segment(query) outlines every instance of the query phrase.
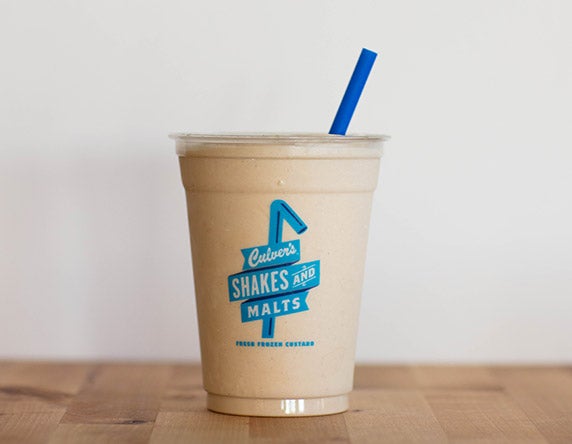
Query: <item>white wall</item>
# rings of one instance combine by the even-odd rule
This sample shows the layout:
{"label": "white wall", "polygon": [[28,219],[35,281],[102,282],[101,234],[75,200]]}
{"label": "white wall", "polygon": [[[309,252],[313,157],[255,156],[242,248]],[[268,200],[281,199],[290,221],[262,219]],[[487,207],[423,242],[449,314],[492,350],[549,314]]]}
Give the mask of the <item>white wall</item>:
{"label": "white wall", "polygon": [[567,1],[312,1],[37,1],[0,1],[0,357],[83,358],[198,359],[198,348],[184,198],[172,142],[165,136],[172,131],[326,131],[362,45],[381,52],[351,127],[352,132],[391,133],[375,200],[358,350],[362,361],[572,361],[572,129],[572,3]]}

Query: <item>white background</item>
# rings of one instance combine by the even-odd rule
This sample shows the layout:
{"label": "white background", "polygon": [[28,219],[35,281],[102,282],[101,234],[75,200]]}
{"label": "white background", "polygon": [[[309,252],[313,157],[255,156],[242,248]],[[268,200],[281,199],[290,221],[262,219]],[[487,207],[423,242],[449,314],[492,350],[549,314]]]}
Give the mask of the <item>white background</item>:
{"label": "white background", "polygon": [[391,133],[374,202],[358,347],[358,360],[392,362],[572,362],[572,2],[566,1],[266,1],[1,1],[0,6],[0,357],[198,360],[199,354],[184,196],[172,141],[166,135],[174,131],[327,131],[362,45],[381,52],[351,126],[351,132]]}

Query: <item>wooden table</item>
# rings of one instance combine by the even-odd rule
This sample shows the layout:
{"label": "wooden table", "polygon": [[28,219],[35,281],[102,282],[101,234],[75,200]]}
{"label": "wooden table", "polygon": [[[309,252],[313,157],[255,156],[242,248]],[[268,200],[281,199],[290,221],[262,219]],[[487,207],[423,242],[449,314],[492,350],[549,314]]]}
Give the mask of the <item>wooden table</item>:
{"label": "wooden table", "polygon": [[351,409],[345,414],[310,418],[253,418],[222,415],[206,411],[199,366],[194,365],[170,364],[100,364],[0,362],[0,443],[62,442],[205,443],[229,442],[282,443],[335,443],[457,442],[572,443],[572,367],[359,366],[356,370],[355,390],[351,396]]}

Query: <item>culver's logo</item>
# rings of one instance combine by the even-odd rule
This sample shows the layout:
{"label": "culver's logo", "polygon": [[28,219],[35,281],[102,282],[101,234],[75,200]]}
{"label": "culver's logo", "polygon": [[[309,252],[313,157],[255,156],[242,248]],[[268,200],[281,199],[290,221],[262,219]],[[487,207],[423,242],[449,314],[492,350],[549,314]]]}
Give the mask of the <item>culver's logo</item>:
{"label": "culver's logo", "polygon": [[241,250],[245,260],[243,268],[245,270],[274,265],[278,263],[292,263],[297,262],[300,258],[300,244],[298,240],[272,245],[268,245],[249,248]]}
{"label": "culver's logo", "polygon": [[229,276],[228,281],[229,300],[232,302],[241,301],[241,322],[262,321],[262,338],[273,338],[276,318],[309,310],[307,299],[310,289],[320,285],[320,260],[300,264],[301,249],[299,240],[282,242],[282,232],[284,222],[288,223],[296,233],[301,234],[307,230],[307,226],[292,208],[284,200],[274,200],[270,206],[269,240],[267,245],[241,249],[244,258],[243,271]]}

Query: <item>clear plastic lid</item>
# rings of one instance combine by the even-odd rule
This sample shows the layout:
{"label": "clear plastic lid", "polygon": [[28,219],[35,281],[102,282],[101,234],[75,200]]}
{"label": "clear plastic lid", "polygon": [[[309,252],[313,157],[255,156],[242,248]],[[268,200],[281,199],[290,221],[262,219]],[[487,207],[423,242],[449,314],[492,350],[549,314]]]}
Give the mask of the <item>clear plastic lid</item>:
{"label": "clear plastic lid", "polygon": [[347,135],[343,136],[339,135],[312,133],[241,133],[233,134],[229,133],[211,134],[187,133],[173,133],[168,136],[176,141],[178,156],[250,157],[287,157],[294,156],[313,157],[328,157],[335,154],[335,157],[380,157],[383,143],[388,140],[390,136],[365,134]]}

